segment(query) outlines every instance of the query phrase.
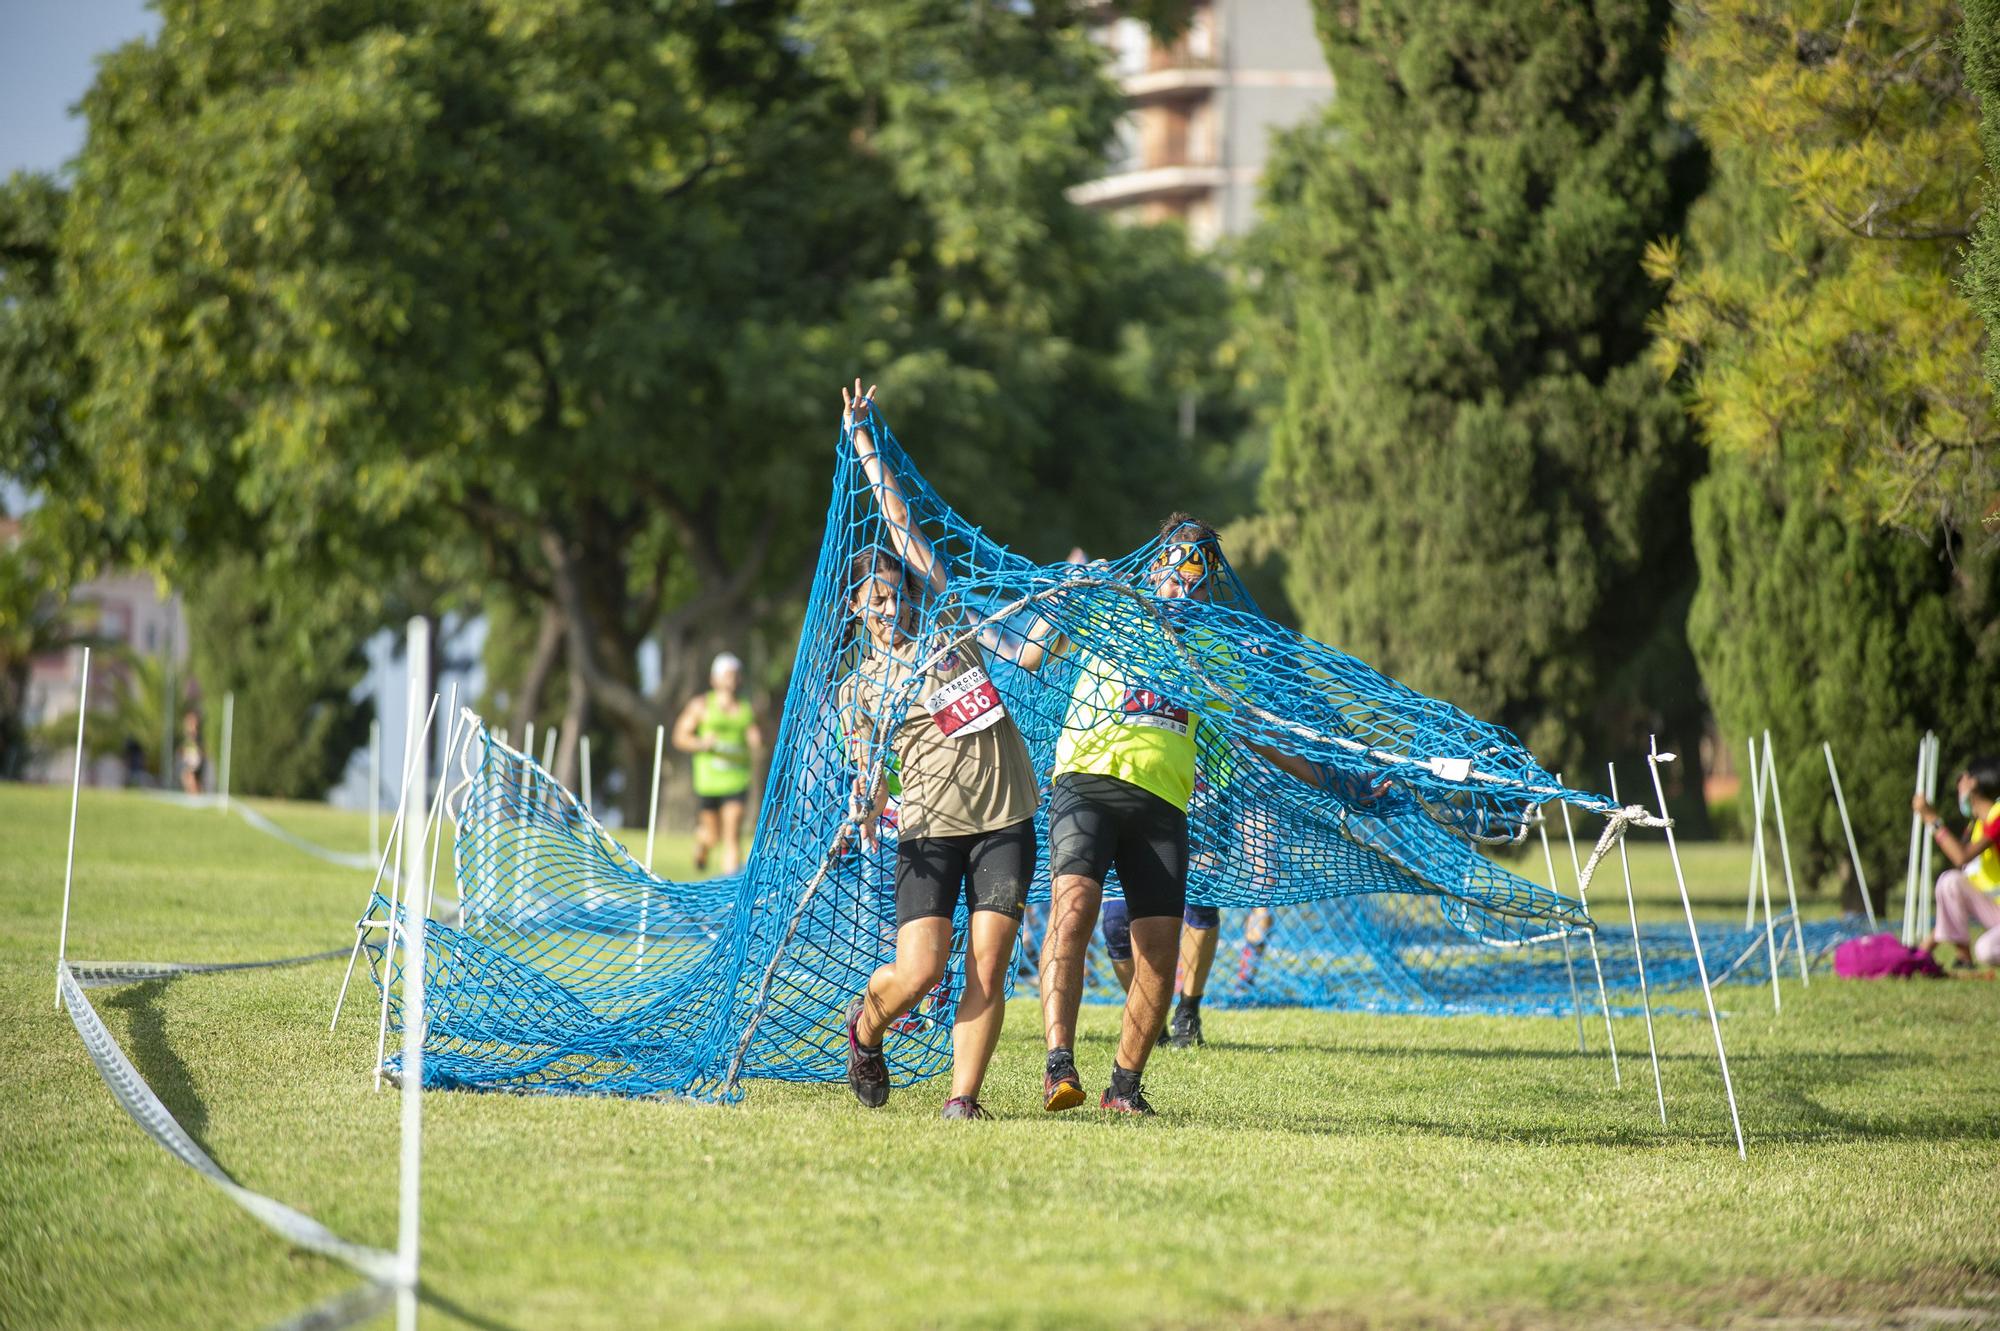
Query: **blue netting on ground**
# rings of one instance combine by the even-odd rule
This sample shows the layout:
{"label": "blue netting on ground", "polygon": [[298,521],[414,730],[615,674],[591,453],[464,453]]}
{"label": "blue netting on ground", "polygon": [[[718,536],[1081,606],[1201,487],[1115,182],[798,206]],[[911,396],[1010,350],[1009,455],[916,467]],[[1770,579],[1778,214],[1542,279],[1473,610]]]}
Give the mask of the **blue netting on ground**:
{"label": "blue netting on ground", "polygon": [[[989,670],[1046,787],[1079,660],[1090,654],[1196,717],[1200,776],[1190,810],[1190,900],[1216,906],[1272,909],[1263,955],[1234,990],[1248,911],[1232,909],[1215,987],[1220,1000],[1392,1011],[1567,1012],[1571,994],[1561,939],[1584,948],[1594,924],[1581,903],[1495,863],[1474,843],[1519,841],[1540,805],[1557,800],[1610,819],[1601,849],[1634,817],[1601,796],[1561,787],[1512,736],[1265,618],[1226,566],[1212,573],[1213,600],[1162,602],[1145,591],[1153,544],[1112,562],[1042,565],[1021,558],[960,517],[926,484],[879,420],[874,433],[922,534],[949,574],[942,594],[908,583],[898,611],[910,665],[993,642]],[[427,1085],[733,1099],[743,1079],[840,1080],[844,1070],[843,1009],[894,948],[893,829],[878,848],[837,851],[857,781],[871,787],[889,756],[875,721],[904,714],[922,671],[889,685],[870,716],[843,687],[870,659],[852,611],[855,571],[870,572],[875,552],[908,547],[886,525],[848,434],[842,434],[822,547],[746,870],[732,877],[684,884],[651,876],[530,758],[476,728],[463,759],[470,782],[453,801],[463,926],[429,928]],[[958,947],[946,981],[886,1041],[893,1081],[908,1084],[948,1065],[951,1014],[962,985],[963,910]],[[1006,659],[1039,614],[1077,648],[1030,673]],[[1692,952],[1662,929],[1656,988],[1686,982]],[[1277,747],[1315,765],[1313,786],[1277,771],[1248,746]],[[1622,988],[1630,936],[1599,942],[1608,983]],[[1025,936],[1031,948],[1049,883],[1044,852]],[[1046,848],[1046,799],[1037,823]]]}

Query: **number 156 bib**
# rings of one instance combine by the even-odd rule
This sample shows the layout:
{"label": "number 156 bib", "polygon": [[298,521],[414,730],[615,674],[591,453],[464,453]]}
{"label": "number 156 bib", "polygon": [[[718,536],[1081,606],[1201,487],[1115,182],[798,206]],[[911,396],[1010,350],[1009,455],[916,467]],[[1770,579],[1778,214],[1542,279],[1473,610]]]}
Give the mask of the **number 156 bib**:
{"label": "number 156 bib", "polygon": [[975,734],[996,724],[1007,715],[996,688],[982,666],[974,665],[924,698],[923,704],[946,737]]}

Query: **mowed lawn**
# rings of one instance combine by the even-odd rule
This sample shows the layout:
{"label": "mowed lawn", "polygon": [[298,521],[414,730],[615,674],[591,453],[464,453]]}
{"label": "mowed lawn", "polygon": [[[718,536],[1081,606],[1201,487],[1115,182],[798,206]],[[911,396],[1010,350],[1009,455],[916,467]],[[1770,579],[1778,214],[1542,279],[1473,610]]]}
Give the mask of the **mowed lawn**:
{"label": "mowed lawn", "polygon": [[[860,1109],[842,1086],[754,1085],[742,1106],[453,1094],[428,1097],[425,1124],[424,1318],[430,1326],[1553,1327],[1726,1325],[1775,1317],[1801,1327],[1928,1306],[1963,1309],[1963,1324],[2000,1325],[2000,985],[1971,981],[1858,985],[1817,973],[1809,991],[1788,980],[1782,1019],[1752,985],[1722,991],[1750,1159],[1737,1160],[1705,1021],[1661,1019],[1669,1126],[1658,1125],[1640,1021],[1619,1023],[1626,1085],[1614,1091],[1597,1027],[1581,1057],[1570,1020],[1399,1018],[1305,1012],[1210,1013],[1207,1049],[1159,1054],[1147,1082],[1163,1116],[1144,1123],[1039,1111],[1040,1028],[1033,1000],[1015,1003],[986,1097],[997,1122],[941,1124],[939,1084],[899,1093],[878,1113]],[[67,791],[0,786],[0,1278],[0,1326],[211,1327],[273,1324],[357,1282],[343,1267],[288,1247],[148,1139],[114,1103],[52,997]],[[371,1090],[372,986],[328,1034],[340,966],[328,963],[92,991],[98,1011],[167,1105],[232,1175],[364,1243],[394,1246],[397,1098]],[[342,946],[367,889],[367,876],[320,862],[213,810],[170,807],[134,794],[86,792],[80,817],[70,956],[95,960],[249,960]],[[1741,918],[1745,851],[1690,847],[1695,892],[1714,919]],[[321,809],[258,804],[286,828],[336,849],[366,849],[366,820]],[[1094,1093],[1108,1073],[1115,1012],[1086,1008],[1079,1060]],[[1643,892],[1656,904],[1674,892],[1657,841],[1635,857]],[[662,866],[685,868],[686,842],[674,840]]]}

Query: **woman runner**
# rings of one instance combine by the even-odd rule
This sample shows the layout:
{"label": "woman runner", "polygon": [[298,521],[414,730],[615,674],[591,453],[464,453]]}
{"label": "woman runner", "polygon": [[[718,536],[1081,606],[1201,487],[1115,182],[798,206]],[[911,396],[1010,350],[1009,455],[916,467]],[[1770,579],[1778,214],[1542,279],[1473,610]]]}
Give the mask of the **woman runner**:
{"label": "woman runner", "polygon": [[709,692],[689,700],[677,719],[672,738],[677,749],[692,754],[693,788],[699,802],[694,863],[697,871],[706,871],[709,854],[719,841],[723,849],[722,870],[726,876],[740,871],[742,826],[755,757],[762,749],[762,735],[750,706],[738,697],[742,669],[740,659],[726,651],[713,658]]}
{"label": "woman runner", "polygon": [[[961,621],[948,605],[936,612],[934,637],[919,634],[920,609],[947,593],[947,571],[912,518],[899,484],[878,453],[865,422],[875,393],[857,382],[842,394],[856,450],[882,514],[891,549],[862,550],[850,565],[850,611],[862,632],[862,661],[838,691],[843,729],[861,741],[848,746],[867,755],[888,742],[901,785],[895,882],[897,935],[894,960],[876,969],[846,1015],[849,1086],[864,1105],[877,1108],[888,1098],[889,1076],[881,1045],[884,1033],[942,982],[950,955],[955,911],[962,891],[970,915],[964,985],[954,1022],[951,1094],[941,1110],[945,1119],[986,1119],[977,1097],[1003,1024],[1005,971],[1012,955],[1037,857],[1034,816],[1039,794],[1027,746],[986,675],[984,653],[968,638],[933,663],[929,660]],[[864,790],[857,774],[856,806],[862,842],[872,848],[889,789],[883,776]],[[911,685],[916,669],[928,663],[924,679]]]}

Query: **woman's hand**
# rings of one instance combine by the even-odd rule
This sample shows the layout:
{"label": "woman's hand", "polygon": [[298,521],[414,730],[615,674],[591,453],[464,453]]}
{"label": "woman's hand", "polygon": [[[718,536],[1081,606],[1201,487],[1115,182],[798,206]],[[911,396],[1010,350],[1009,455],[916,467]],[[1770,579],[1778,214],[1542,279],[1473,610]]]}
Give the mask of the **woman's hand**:
{"label": "woman's hand", "polygon": [[1935,825],[1939,820],[1939,815],[1926,797],[1920,793],[1913,795],[1911,808],[1926,822]]}
{"label": "woman's hand", "polygon": [[863,393],[861,381],[857,376],[851,392],[845,385],[841,390],[843,401],[843,422],[846,427],[851,428],[865,418],[877,392],[876,386],[872,385]]}

